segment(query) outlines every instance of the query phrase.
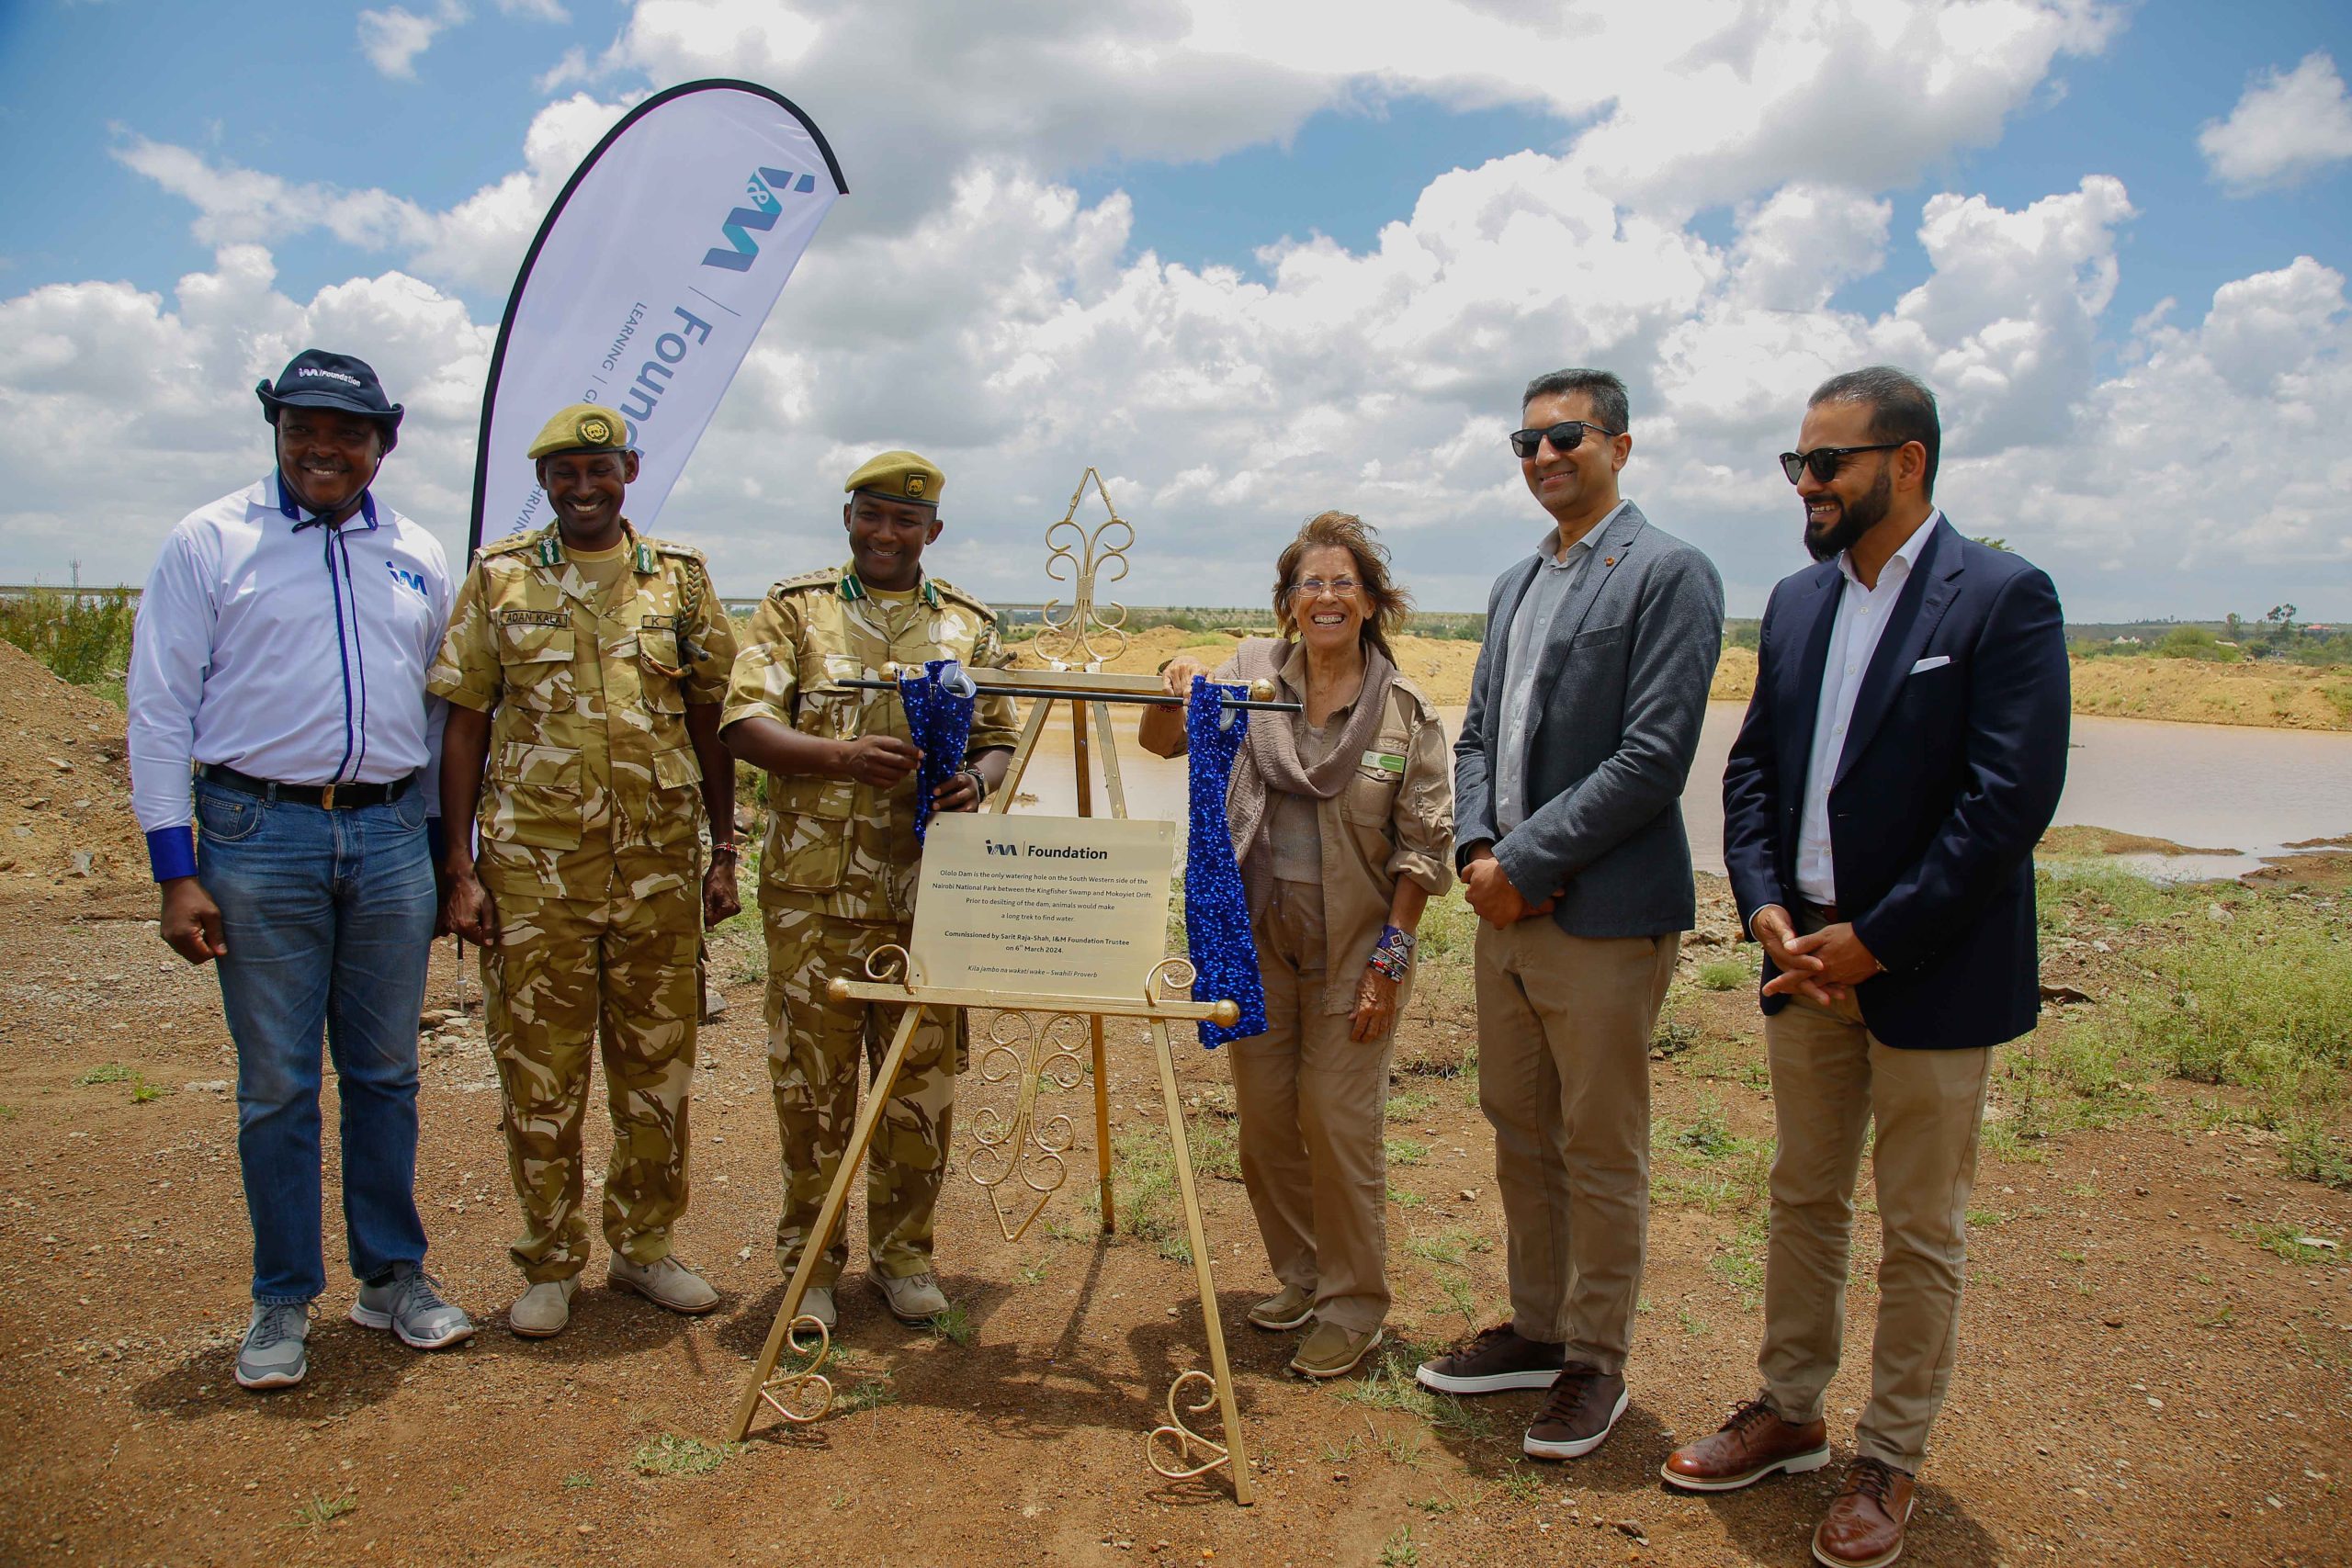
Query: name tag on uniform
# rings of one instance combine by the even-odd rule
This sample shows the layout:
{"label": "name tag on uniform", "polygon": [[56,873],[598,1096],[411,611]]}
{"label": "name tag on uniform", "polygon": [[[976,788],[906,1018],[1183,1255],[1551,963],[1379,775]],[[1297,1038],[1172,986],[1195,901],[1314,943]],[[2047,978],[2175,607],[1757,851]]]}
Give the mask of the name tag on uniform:
{"label": "name tag on uniform", "polygon": [[655,630],[673,630],[680,626],[682,617],[675,615],[656,615],[649,614],[642,616],[640,624],[641,629]]}
{"label": "name tag on uniform", "polygon": [[1361,765],[1368,769],[1396,774],[1401,776],[1406,767],[1406,758],[1400,754],[1368,750],[1363,754]]}
{"label": "name tag on uniform", "polygon": [[494,619],[498,625],[525,625],[547,626],[566,626],[570,625],[570,615],[561,611],[537,611],[510,608],[494,611]]}

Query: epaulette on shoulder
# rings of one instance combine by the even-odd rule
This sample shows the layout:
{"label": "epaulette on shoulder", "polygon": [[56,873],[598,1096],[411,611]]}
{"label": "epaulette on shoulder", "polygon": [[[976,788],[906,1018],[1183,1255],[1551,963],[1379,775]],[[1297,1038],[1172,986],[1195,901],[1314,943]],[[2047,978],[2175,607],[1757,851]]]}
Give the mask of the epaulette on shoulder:
{"label": "epaulette on shoulder", "polygon": [[927,580],[939,594],[974,611],[992,622],[996,615],[984,601],[944,580],[931,576]]}
{"label": "epaulette on shoulder", "polygon": [[1394,684],[1419,712],[1423,717],[1434,720],[1437,716],[1436,705],[1418,683],[1400,672],[1394,678]]}
{"label": "epaulette on shoulder", "polygon": [[775,582],[769,592],[771,595],[800,592],[820,588],[831,589],[837,586],[840,579],[839,569],[815,569]]}
{"label": "epaulette on shoulder", "polygon": [[539,532],[535,530],[511,535],[493,543],[485,543],[477,548],[478,557],[486,558],[514,555],[535,548],[539,541]]}
{"label": "epaulette on shoulder", "polygon": [[658,554],[693,560],[707,567],[707,558],[705,553],[690,546],[653,537],[640,536],[641,543],[650,547]]}

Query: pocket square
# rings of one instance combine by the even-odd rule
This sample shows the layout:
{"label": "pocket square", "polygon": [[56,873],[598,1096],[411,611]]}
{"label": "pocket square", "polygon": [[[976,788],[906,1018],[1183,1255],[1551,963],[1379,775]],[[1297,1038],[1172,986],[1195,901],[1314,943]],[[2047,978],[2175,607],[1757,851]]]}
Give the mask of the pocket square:
{"label": "pocket square", "polygon": [[1937,655],[1921,659],[1912,666],[1908,673],[1913,675],[1947,666],[1951,662],[1951,656]]}

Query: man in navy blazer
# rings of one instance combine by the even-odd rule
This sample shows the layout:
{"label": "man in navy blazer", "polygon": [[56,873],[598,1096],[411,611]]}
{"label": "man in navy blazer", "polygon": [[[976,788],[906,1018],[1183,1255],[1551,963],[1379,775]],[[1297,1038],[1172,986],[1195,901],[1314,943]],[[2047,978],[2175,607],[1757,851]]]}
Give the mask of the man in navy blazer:
{"label": "man in navy blazer", "polygon": [[2015,554],[1965,539],[1932,503],[1940,434],[1932,392],[1908,374],[1882,366],[1832,378],[1812,395],[1798,443],[1781,462],[1805,505],[1805,542],[1819,563],[1778,583],[1762,621],[1755,692],[1724,773],[1725,860],[1743,923],[1765,948],[1762,1000],[1779,1142],[1771,1172],[1761,1393],[1714,1435],[1676,1450],[1663,1468],[1667,1482],[1690,1491],[1728,1490],[1828,1461],[1822,1395],[1839,1362],[1854,1187],[1870,1124],[1883,1244],[1871,1393],[1845,1488],[1815,1533],[1814,1556],[1832,1568],[1885,1564],[1900,1551],[1916,1474],[1954,1363],[1966,1225],[1993,1046],[2031,1030],[2040,1006],[2031,851],[2054,813],[2064,783],[2071,698],[2060,606],[2049,577]]}

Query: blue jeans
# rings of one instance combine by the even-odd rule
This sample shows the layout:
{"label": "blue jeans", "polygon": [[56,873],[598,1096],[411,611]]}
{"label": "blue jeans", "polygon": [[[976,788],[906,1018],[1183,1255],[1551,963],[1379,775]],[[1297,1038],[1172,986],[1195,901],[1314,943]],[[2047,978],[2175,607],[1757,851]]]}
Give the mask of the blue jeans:
{"label": "blue jeans", "polygon": [[338,1075],[344,1208],[350,1269],[362,1282],[381,1283],[401,1265],[422,1266],[427,1240],[413,1197],[417,1138],[418,1023],[435,912],[435,886],[424,828],[426,807],[418,787],[382,806],[334,810],[251,795],[199,780],[196,783],[199,883],[221,908],[227,956],[216,961],[229,1029],[238,1054],[239,1153],[254,1244],[252,1296],[261,1304],[306,1303],[322,1292],[321,1109],[322,1030]]}

